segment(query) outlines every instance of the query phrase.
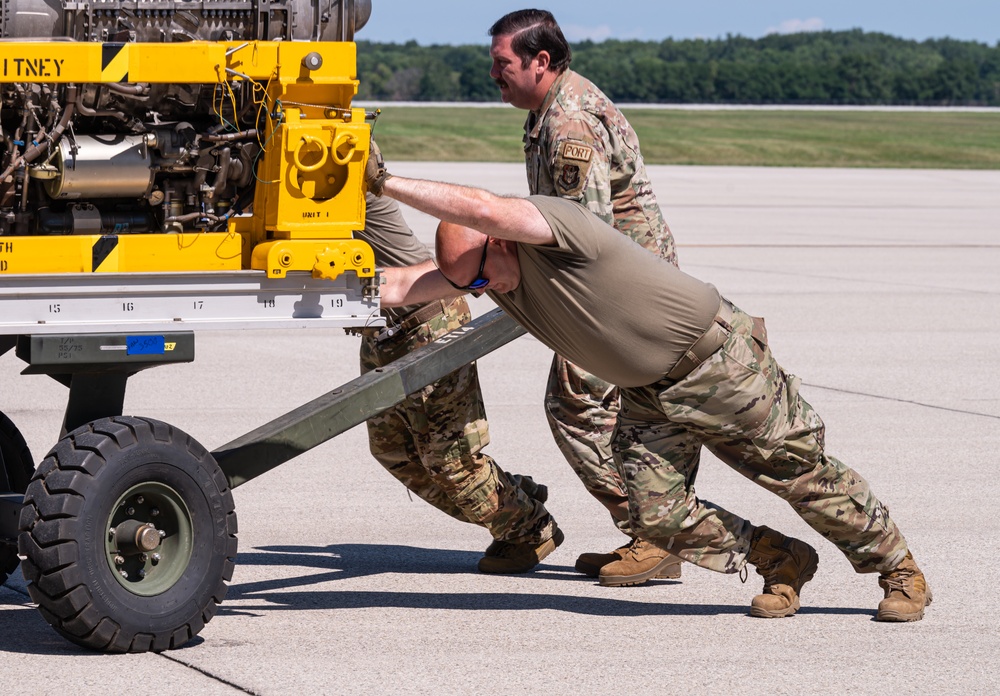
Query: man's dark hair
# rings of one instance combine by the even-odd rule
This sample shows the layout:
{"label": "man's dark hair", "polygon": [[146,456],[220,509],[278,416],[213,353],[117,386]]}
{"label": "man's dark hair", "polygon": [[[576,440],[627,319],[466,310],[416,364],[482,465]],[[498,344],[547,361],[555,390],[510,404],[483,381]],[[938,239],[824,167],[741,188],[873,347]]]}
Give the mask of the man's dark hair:
{"label": "man's dark hair", "polygon": [[494,23],[488,32],[489,36],[512,36],[511,49],[522,60],[522,68],[527,66],[530,61],[542,51],[548,52],[550,57],[550,68],[559,74],[569,67],[571,60],[571,49],[553,15],[549,11],[534,9],[524,9],[507,14]]}

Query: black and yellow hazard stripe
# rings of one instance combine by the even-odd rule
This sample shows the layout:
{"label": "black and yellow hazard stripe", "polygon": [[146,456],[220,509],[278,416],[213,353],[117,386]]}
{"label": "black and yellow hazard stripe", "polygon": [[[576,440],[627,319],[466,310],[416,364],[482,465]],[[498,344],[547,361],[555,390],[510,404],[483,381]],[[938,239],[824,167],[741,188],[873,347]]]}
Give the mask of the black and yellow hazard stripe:
{"label": "black and yellow hazard stripe", "polygon": [[118,235],[104,235],[95,241],[92,248],[92,264],[91,268],[92,272],[97,272],[101,271],[101,265],[107,263],[109,268],[103,270],[116,271],[118,266]]}
{"label": "black and yellow hazard stripe", "polygon": [[129,60],[128,43],[102,43],[102,72],[101,77],[103,82],[128,82]]}

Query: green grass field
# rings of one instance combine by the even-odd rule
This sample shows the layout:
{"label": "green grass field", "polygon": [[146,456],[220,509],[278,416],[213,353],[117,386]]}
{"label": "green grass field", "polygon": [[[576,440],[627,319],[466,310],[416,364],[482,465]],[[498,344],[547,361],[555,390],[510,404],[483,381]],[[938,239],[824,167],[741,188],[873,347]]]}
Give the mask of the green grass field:
{"label": "green grass field", "polygon": [[[830,167],[1000,169],[1000,114],[959,112],[740,111],[624,110],[638,133],[647,164]],[[388,106],[383,107],[374,134],[388,160],[522,162],[521,137],[525,112],[509,108],[429,107]]]}

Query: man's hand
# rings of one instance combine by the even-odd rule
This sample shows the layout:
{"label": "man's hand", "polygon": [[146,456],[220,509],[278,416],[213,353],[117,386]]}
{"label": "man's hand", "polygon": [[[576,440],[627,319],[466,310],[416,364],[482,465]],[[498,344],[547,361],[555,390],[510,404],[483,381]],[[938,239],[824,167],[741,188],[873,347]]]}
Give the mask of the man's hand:
{"label": "man's hand", "polygon": [[365,184],[368,190],[376,196],[381,197],[385,181],[393,175],[386,171],[384,161],[381,152],[373,138],[370,143],[370,150],[365,172]]}

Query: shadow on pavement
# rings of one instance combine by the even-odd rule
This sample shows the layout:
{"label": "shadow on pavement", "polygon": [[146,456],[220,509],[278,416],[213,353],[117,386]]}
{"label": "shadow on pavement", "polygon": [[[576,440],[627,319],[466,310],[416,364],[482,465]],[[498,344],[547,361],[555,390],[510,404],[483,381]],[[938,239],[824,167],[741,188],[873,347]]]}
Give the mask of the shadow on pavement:
{"label": "shadow on pavement", "polygon": [[[470,593],[304,590],[297,589],[337,580],[387,573],[412,574],[473,574],[482,552],[433,549],[396,545],[338,544],[325,547],[293,546],[262,547],[238,554],[236,575],[238,579],[240,566],[278,566],[303,568],[321,571],[295,577],[233,584],[218,611],[219,615],[236,615],[277,610],[317,610],[375,608],[440,609],[470,611],[528,611],[546,609],[593,616],[674,616],[747,615],[746,605],[684,604],[576,596],[563,593]],[[0,587],[0,652],[46,655],[102,655],[79,647],[63,638],[46,623],[25,594],[16,587]],[[571,580],[594,583],[568,567],[541,563],[535,572],[517,577],[538,580]],[[802,607],[798,614],[873,615],[871,608]],[[197,636],[179,650],[199,645],[204,640]],[[656,580],[649,585],[672,585],[675,581]],[[226,603],[239,600],[245,602],[236,608]]]}
{"label": "shadow on pavement", "polygon": [[[221,605],[219,613],[233,615],[278,609],[302,610],[315,609],[323,610],[386,607],[421,609],[529,611],[547,609],[594,616],[690,616],[748,614],[746,605],[680,604],[656,603],[577,596],[564,594],[400,592],[372,591],[300,591],[296,589],[338,580],[385,573],[418,574],[454,574],[477,573],[475,564],[482,553],[390,545],[338,544],[325,547],[286,546],[260,547],[249,553],[241,553],[237,560],[237,578],[240,565],[303,567],[327,571],[301,576],[236,584],[230,587],[226,601],[244,601],[239,607]],[[535,572],[517,577],[543,580],[570,579],[594,583],[567,567],[546,565],[543,561]],[[807,607],[800,610],[800,614],[868,615],[871,609]],[[671,581],[657,581],[649,584],[675,584]]]}
{"label": "shadow on pavement", "polygon": [[382,544],[334,544],[325,547],[285,545],[257,547],[248,552],[240,551],[236,559],[237,569],[242,565],[269,566],[277,565],[336,570],[343,577],[355,577],[392,572],[450,574],[461,574],[474,571],[482,552],[423,548],[409,546]]}
{"label": "shadow on pavement", "polygon": [[[15,653],[33,655],[68,656],[84,656],[105,657],[104,653],[93,651],[79,646],[62,637],[45,620],[37,609],[30,603],[30,599],[16,586],[2,585],[0,589],[0,653]],[[171,652],[181,651],[204,642],[199,635],[187,643]],[[3,682],[0,679],[0,693],[14,693],[1,686]],[[25,693],[32,692],[29,688]]]}

